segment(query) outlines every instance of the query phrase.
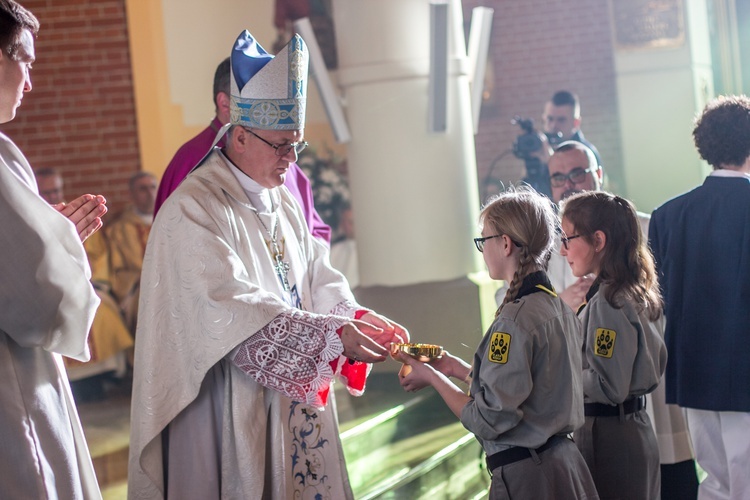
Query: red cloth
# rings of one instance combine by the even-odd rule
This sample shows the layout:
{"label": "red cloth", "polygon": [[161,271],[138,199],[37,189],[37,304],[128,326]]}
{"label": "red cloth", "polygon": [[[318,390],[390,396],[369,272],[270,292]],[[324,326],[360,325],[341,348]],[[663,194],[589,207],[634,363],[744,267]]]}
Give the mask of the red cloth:
{"label": "red cloth", "polygon": [[[340,358],[330,363],[335,374],[339,368],[339,364],[342,363],[339,373],[340,377],[344,380],[348,389],[356,395],[361,395],[365,388],[367,376],[371,368],[369,364],[361,361],[345,360]],[[355,314],[355,319],[361,319],[370,310],[358,310]],[[330,387],[320,391],[321,398],[326,402]],[[341,335],[341,327],[337,332]]]}

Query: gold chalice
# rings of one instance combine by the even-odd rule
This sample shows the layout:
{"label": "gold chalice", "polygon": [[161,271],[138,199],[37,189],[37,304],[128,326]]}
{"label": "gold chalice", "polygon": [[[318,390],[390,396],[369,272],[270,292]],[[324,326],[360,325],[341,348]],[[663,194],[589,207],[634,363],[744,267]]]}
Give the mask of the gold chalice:
{"label": "gold chalice", "polygon": [[393,353],[400,351],[409,355],[421,362],[428,362],[442,357],[443,351],[443,347],[439,345],[416,343],[395,343],[392,347]]}

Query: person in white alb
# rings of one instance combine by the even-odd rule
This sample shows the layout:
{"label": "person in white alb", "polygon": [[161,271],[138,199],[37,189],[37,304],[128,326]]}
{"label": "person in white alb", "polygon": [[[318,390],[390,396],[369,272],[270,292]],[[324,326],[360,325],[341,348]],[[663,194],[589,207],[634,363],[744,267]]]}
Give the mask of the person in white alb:
{"label": "person in white alb", "polygon": [[[0,277],[0,441],[0,497],[5,498],[36,498],[96,499],[101,497],[62,361],[62,355],[83,361],[88,360],[87,336],[99,301],[89,280],[90,272],[82,242],[102,226],[101,217],[106,211],[104,197],[86,194],[67,204],[49,205],[40,197],[32,169],[22,152],[6,135],[0,133]],[[0,0],[0,124],[14,119],[24,94],[31,90],[30,68],[35,59],[34,38],[40,26],[33,14],[12,0]]]}

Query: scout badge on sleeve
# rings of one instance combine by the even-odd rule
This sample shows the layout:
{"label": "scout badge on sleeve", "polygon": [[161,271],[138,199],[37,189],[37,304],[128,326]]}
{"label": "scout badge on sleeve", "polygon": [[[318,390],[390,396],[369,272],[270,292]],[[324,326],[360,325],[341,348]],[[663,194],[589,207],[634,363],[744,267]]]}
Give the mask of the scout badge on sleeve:
{"label": "scout badge on sleeve", "polygon": [[596,341],[595,355],[600,357],[611,358],[613,354],[616,336],[616,332],[612,330],[601,328],[596,329],[595,343]]}
{"label": "scout badge on sleeve", "polygon": [[488,357],[489,361],[496,363],[503,364],[507,363],[509,354],[509,350],[511,339],[511,334],[500,332],[493,332],[490,343]]}

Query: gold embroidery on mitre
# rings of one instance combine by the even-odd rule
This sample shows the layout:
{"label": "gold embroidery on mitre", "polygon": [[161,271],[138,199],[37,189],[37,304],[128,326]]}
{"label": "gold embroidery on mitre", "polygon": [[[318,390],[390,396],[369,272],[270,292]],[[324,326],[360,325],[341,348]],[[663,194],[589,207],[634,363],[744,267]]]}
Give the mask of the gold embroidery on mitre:
{"label": "gold embroidery on mitre", "polygon": [[508,361],[511,338],[511,334],[500,332],[493,332],[490,342],[488,356],[489,361],[495,363],[504,364]]}
{"label": "gold embroidery on mitre", "polygon": [[616,336],[616,331],[603,328],[596,329],[594,354],[601,357],[612,358]]}

